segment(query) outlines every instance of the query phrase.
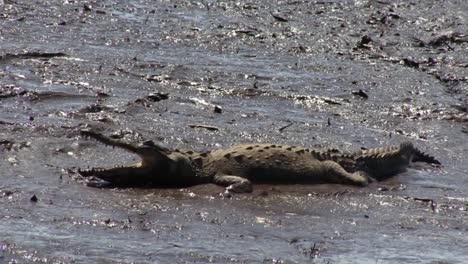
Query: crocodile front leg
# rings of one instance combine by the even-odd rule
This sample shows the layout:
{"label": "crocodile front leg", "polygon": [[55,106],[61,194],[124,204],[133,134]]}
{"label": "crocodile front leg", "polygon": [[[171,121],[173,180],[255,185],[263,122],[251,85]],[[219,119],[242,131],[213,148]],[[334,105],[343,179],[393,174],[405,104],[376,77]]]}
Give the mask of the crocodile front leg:
{"label": "crocodile front leg", "polygon": [[222,186],[226,186],[226,194],[235,193],[249,193],[253,191],[253,187],[251,182],[247,179],[239,176],[216,174],[213,180],[214,183]]}

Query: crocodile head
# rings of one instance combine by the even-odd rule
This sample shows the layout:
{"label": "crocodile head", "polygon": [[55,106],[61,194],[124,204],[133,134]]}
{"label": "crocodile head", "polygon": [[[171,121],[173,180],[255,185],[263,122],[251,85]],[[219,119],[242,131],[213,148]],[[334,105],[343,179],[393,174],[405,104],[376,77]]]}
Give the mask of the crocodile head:
{"label": "crocodile head", "polygon": [[[137,155],[141,158],[141,162],[127,165],[119,165],[105,168],[101,167],[92,168],[87,170],[78,170],[78,173],[85,177],[93,176],[118,186],[134,186],[169,185],[178,184],[185,179],[189,179],[196,178],[196,171],[190,159],[185,156],[158,145],[151,141],[146,141],[139,144],[128,143],[107,137],[99,133],[87,130],[83,130],[79,133],[86,138],[91,138],[105,145],[120,148]],[[108,159],[113,159],[110,155]]]}

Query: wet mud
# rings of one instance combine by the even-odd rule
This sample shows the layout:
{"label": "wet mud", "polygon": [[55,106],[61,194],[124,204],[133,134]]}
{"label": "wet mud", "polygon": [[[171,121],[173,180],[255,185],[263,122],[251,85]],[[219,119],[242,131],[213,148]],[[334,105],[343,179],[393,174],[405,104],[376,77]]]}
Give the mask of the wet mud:
{"label": "wet mud", "polygon": [[[0,262],[7,263],[466,263],[468,259],[468,122],[468,7],[464,0],[440,1],[103,1],[36,1],[2,0],[0,8]],[[443,163],[441,168],[416,165],[396,177],[362,188],[338,185],[256,185],[253,194],[240,194],[228,199],[221,198],[222,188],[210,184],[181,189],[109,189],[91,188],[75,173],[78,168],[126,163],[138,159],[120,150],[108,148],[78,137],[81,128],[90,128],[127,140],[151,139],[172,148],[205,150],[224,147],[243,142],[256,142],[320,147],[350,151],[408,140]]]}

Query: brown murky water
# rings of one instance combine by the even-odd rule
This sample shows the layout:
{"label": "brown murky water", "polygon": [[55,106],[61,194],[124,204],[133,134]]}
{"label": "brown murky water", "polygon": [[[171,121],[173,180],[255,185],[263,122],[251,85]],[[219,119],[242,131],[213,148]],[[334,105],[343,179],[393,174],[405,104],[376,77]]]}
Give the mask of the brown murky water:
{"label": "brown murky water", "polygon": [[[468,7],[464,1],[397,1],[135,1],[36,1],[0,0],[0,221],[0,263],[376,263],[468,263],[468,123],[468,40],[467,22]],[[184,189],[100,189],[87,187],[73,171],[79,167],[127,162],[136,159],[119,150],[108,149],[78,137],[79,129],[88,126],[109,134],[115,132],[130,138],[156,140],[170,147],[204,149],[218,148],[241,142],[268,142],[352,150],[408,140],[443,162],[443,168],[419,166],[385,182],[375,183],[366,188],[332,185],[300,186],[257,185],[253,194],[236,195],[233,199],[223,199],[218,195],[223,189],[212,184]],[[217,129],[193,128],[189,125],[206,125]]]}

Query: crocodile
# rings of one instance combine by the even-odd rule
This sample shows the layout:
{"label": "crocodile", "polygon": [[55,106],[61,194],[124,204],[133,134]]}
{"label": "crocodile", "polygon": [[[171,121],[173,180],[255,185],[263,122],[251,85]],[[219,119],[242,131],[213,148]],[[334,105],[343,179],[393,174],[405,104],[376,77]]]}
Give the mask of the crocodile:
{"label": "crocodile", "polygon": [[433,157],[425,154],[414,147],[412,143],[404,142],[399,145],[368,149],[347,154],[330,150],[324,151],[310,148],[273,144],[243,144],[235,145],[229,148],[205,152],[185,151],[163,147],[149,140],[138,144],[130,143],[108,137],[100,133],[89,130],[81,130],[80,134],[84,137],[93,139],[108,146],[117,147],[139,156],[141,161],[134,164],[103,168],[79,169],[78,173],[85,177],[93,176],[116,186],[126,187],[135,186],[152,186],[185,187],[201,184],[212,183],[225,187],[226,193],[252,192],[253,188],[252,183],[280,183],[289,184],[312,183],[334,183],[366,186],[371,181],[384,179],[405,170],[412,161],[417,161],[435,164],[441,164]]}

